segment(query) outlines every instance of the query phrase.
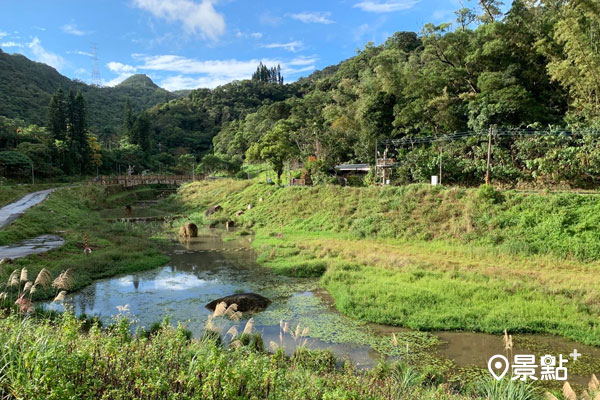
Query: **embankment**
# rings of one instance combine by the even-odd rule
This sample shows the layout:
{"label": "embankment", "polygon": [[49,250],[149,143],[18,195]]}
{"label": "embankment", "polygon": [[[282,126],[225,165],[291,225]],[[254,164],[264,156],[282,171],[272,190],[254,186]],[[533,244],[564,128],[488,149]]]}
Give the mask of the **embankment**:
{"label": "embankment", "polygon": [[[259,260],[281,273],[303,276],[322,275],[321,281],[334,297],[336,305],[343,312],[368,321],[428,330],[465,330],[499,333],[507,329],[511,332],[531,332],[556,334],[600,346],[600,203],[595,195],[501,192],[492,188],[470,189],[434,187],[419,185],[400,187],[343,188],[335,186],[278,188],[274,186],[246,181],[223,180],[190,184],[180,189],[177,199],[197,222],[232,221],[257,232],[256,246],[260,253]],[[207,207],[218,203],[224,209],[207,218],[203,215]]]}

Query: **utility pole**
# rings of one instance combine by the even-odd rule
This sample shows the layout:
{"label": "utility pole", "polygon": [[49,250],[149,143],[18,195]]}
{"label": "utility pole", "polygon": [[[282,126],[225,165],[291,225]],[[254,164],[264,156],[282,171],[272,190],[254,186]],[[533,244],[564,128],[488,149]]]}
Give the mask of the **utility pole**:
{"label": "utility pole", "polygon": [[378,176],[378,141],[376,138],[375,147],[375,156],[374,175],[374,181],[377,182]]}
{"label": "utility pole", "polygon": [[441,186],[442,182],[442,164],[443,148],[441,142],[439,148],[440,152],[439,165],[439,183]]}
{"label": "utility pole", "polygon": [[492,137],[494,133],[495,127],[495,125],[491,125],[489,128],[488,137],[488,150],[487,157],[486,178],[486,185],[490,185],[490,171],[491,157]]}

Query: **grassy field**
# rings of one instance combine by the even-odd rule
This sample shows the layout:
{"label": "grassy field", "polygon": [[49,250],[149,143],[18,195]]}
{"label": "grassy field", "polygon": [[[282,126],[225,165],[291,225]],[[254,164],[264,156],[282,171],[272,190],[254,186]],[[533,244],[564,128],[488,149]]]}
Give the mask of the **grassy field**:
{"label": "grassy field", "polygon": [[[245,181],[196,182],[183,188],[177,199],[187,207],[198,222],[209,222],[203,213],[209,205],[220,204],[224,209],[210,217],[214,221],[233,220],[258,232],[255,244],[260,253],[258,260],[280,273],[301,276],[322,276],[322,283],[332,295],[339,310],[363,320],[426,330],[465,330],[500,333],[507,329],[511,332],[553,333],[589,344],[600,345],[600,224],[600,203],[598,197],[573,194],[525,194],[497,191],[491,188],[471,189],[446,188],[417,185],[395,188],[288,187],[284,188]],[[241,216],[235,217],[237,210],[245,210]]]}
{"label": "grassy field", "polygon": [[337,369],[334,357],[328,352],[299,349],[290,357],[285,356],[282,347],[265,353],[260,336],[241,335],[238,346],[226,346],[208,336],[200,340],[191,340],[182,326],[173,328],[166,324],[149,335],[132,335],[127,319],[121,318],[105,331],[95,325],[90,328],[67,313],[54,320],[22,319],[14,314],[0,320],[0,399],[130,399],[303,399],[343,400],[348,399],[465,400],[469,399],[510,400],[531,400],[543,398],[533,388],[507,380],[497,383],[490,378],[457,392],[447,385],[440,385],[432,374],[400,363],[382,364],[368,372],[358,372],[350,365]]}
{"label": "grassy field", "polygon": [[[29,210],[0,232],[0,245],[10,244],[44,234],[57,234],[67,240],[62,247],[45,253],[15,260],[12,264],[0,265],[0,282],[4,283],[14,269],[27,268],[30,277],[34,277],[43,268],[47,268],[54,278],[69,267],[73,269],[75,279],[70,289],[75,290],[84,286],[96,279],[133,271],[157,267],[167,262],[168,258],[159,251],[157,243],[149,239],[153,229],[152,224],[141,227],[125,223],[110,223],[100,218],[99,211],[107,207],[111,207],[131,202],[141,195],[135,191],[123,192],[119,189],[88,185],[60,189],[49,196],[45,201]],[[57,294],[48,290],[39,290],[33,297],[39,299]],[[84,235],[87,235],[88,243],[92,250],[90,255],[84,254]],[[156,231],[163,228],[159,226],[154,226]]]}

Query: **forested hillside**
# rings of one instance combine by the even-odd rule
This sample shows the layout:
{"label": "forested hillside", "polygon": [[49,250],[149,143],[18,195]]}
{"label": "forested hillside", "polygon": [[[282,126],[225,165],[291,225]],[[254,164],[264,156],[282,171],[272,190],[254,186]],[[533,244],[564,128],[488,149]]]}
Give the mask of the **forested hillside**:
{"label": "forested hillside", "polygon": [[[390,179],[395,183],[425,182],[442,168],[443,183],[480,185],[486,172],[488,131],[498,132],[492,136],[491,172],[495,182],[510,184],[561,184],[577,187],[596,187],[600,182],[600,148],[597,139],[600,122],[600,51],[598,46],[600,27],[600,3],[592,0],[515,0],[503,15],[500,0],[479,0],[476,7],[457,10],[454,21],[437,25],[425,24],[421,32],[397,32],[378,47],[369,42],[356,56],[287,85],[278,66],[259,65],[251,80],[235,81],[212,90],[207,89],[179,92],[180,98],[157,87],[148,77],[136,75],[114,88],[100,88],[68,80],[53,69],[17,55],[0,54],[0,109],[6,117],[45,126],[49,97],[59,86],[81,92],[87,103],[89,134],[95,135],[102,148],[102,173],[118,172],[120,165],[152,170],[187,171],[197,162],[200,171],[235,173],[244,162],[268,162],[279,173],[294,161],[308,161],[305,172],[315,182],[329,181],[333,166],[342,162],[373,162],[377,141],[397,162]],[[40,142],[20,137],[0,145],[15,148],[23,141]],[[2,126],[20,126],[20,121],[3,121]],[[452,133],[453,140],[436,141]],[[127,97],[131,101],[124,112]]]}
{"label": "forested hillside", "polygon": [[126,98],[130,97],[133,110],[141,111],[170,99],[174,99],[178,96],[158,87],[146,75],[135,75],[115,87],[100,87],[88,85],[83,82],[67,78],[48,65],[32,61],[21,55],[4,53],[0,48],[0,115],[11,119],[22,120],[26,125],[33,124],[44,126],[46,122],[47,109],[51,96],[60,87],[67,92],[71,89],[76,92],[81,91],[89,106],[89,124],[90,130],[101,138],[117,134],[122,125],[122,114]]}
{"label": "forested hillside", "polygon": [[[311,90],[304,95],[261,107],[256,113],[226,124],[214,140],[214,150],[228,157],[247,156],[252,160],[267,161],[276,166],[295,158],[305,160],[312,155],[319,161],[310,167],[312,175],[325,175],[336,163],[352,161],[372,163],[376,140],[402,139],[462,132],[481,133],[481,137],[415,146],[405,139],[404,146],[391,147],[389,155],[402,161],[392,177],[397,182],[425,181],[438,172],[441,156],[446,182],[480,184],[485,174],[488,130],[492,126],[512,132],[493,139],[493,172],[496,180],[513,184],[523,181],[538,182],[565,182],[577,186],[596,186],[600,168],[600,148],[590,131],[600,124],[600,52],[598,46],[600,27],[600,3],[589,0],[545,0],[537,2],[516,0],[505,15],[499,11],[501,3],[495,0],[481,0],[478,8],[457,10],[455,21],[438,25],[426,24],[420,33],[398,32],[379,47],[369,43],[354,57],[342,63],[329,74],[316,80]],[[279,148],[276,154],[269,149]]]}

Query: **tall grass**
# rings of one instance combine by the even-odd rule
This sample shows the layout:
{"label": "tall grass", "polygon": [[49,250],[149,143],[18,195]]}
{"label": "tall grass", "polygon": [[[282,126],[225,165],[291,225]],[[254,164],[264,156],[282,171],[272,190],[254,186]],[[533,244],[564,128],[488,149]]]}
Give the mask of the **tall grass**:
{"label": "tall grass", "polygon": [[69,313],[65,313],[53,322],[31,318],[23,319],[14,314],[0,320],[0,399],[114,398],[125,399],[292,399],[426,399],[447,399],[464,400],[482,397],[453,393],[443,386],[429,388],[424,386],[408,372],[399,374],[391,371],[357,372],[350,368],[336,370],[335,362],[327,352],[314,352],[304,349],[292,358],[287,358],[281,349],[273,353],[263,352],[248,344],[235,347],[225,347],[212,340],[190,340],[181,326],[174,329],[165,324],[151,336],[131,335],[127,321],[122,319],[115,327],[104,330],[95,325],[84,331],[82,323]]}

